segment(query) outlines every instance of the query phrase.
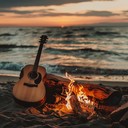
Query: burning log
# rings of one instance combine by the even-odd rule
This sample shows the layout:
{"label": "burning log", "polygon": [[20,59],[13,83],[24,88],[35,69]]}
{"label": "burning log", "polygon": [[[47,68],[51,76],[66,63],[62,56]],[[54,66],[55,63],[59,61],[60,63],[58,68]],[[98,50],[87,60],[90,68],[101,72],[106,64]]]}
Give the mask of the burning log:
{"label": "burning log", "polygon": [[82,114],[83,112],[79,102],[76,95],[73,93],[71,94],[71,98],[69,99],[70,105],[74,113],[78,115]]}
{"label": "burning log", "polygon": [[[76,81],[76,82],[71,83],[72,84],[74,85],[70,88],[72,88],[72,93],[73,91],[76,96],[81,90],[89,99],[90,100],[98,104],[103,105],[115,106],[118,105],[122,97],[122,96],[121,92],[112,88],[104,86],[105,85],[97,84],[90,84],[84,83],[80,81]],[[54,95],[54,94],[59,93],[61,95],[66,96],[64,92],[64,90],[69,88],[69,85],[71,81],[71,80],[66,78],[50,74],[48,74],[46,75],[45,84],[48,94],[46,95],[50,95],[50,99],[52,98],[51,93]],[[50,94],[49,92],[50,90]]]}
{"label": "burning log", "polygon": [[[78,116],[81,121],[82,119],[85,123],[90,117],[87,113],[84,112],[79,101],[78,102],[77,96],[73,93],[71,94],[70,103],[71,107],[74,114]],[[91,113],[91,115],[92,115],[92,114]]]}

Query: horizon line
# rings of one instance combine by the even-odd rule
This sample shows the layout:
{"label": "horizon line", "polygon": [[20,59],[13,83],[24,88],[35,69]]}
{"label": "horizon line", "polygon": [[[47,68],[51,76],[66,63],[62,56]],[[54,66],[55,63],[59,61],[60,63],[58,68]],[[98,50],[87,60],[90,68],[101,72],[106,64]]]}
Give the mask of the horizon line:
{"label": "horizon line", "polygon": [[107,22],[109,23],[105,22],[98,22],[100,23],[88,24],[74,25],[21,25],[7,24],[0,24],[0,27],[63,27],[61,28],[66,27],[70,27],[83,26],[118,26],[116,25],[124,26],[128,26],[128,22]]}

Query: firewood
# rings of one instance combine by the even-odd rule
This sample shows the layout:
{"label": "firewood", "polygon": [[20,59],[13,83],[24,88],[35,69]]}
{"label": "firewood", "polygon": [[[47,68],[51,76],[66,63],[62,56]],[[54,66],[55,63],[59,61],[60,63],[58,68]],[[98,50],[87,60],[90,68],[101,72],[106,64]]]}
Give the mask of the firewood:
{"label": "firewood", "polygon": [[110,118],[112,119],[112,121],[116,122],[114,121],[119,121],[122,117],[128,110],[128,102],[124,104],[119,107],[114,111],[110,114]]}
{"label": "firewood", "polygon": [[111,126],[109,127],[112,128],[128,128],[123,126],[118,122],[113,122]]}
{"label": "firewood", "polygon": [[107,115],[109,114],[113,111],[117,109],[117,106],[112,106],[100,105],[96,105],[95,107],[95,111],[97,114],[105,117],[105,116],[109,116]]}
{"label": "firewood", "polygon": [[83,114],[82,109],[76,95],[73,93],[72,92],[70,100],[70,104],[72,109],[75,114],[82,114],[82,112]]}
{"label": "firewood", "polygon": [[127,111],[120,120],[120,123],[125,126],[127,127],[128,125],[128,111]]}
{"label": "firewood", "polygon": [[[98,101],[99,104],[109,105],[113,106],[118,105],[122,97],[122,95],[120,91],[100,84],[94,84],[84,83],[82,83],[78,81],[73,84],[74,85],[73,87],[73,91],[76,95],[77,92],[79,92],[79,87],[83,86],[83,87],[82,91],[85,92],[86,96],[90,97],[91,98],[96,100],[94,101]],[[47,74],[46,76],[45,83],[46,87],[52,87],[56,86],[57,87],[61,86],[63,88],[68,88],[68,86],[70,82],[70,80],[66,78],[58,76],[51,74]]]}

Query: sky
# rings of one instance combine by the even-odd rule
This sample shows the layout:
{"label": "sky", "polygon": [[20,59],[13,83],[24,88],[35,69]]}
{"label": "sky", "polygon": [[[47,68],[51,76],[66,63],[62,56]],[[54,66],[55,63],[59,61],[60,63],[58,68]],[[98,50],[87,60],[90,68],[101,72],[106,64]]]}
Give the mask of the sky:
{"label": "sky", "polygon": [[0,0],[0,26],[59,26],[63,27],[64,26],[85,25],[105,23],[128,23],[128,0]]}

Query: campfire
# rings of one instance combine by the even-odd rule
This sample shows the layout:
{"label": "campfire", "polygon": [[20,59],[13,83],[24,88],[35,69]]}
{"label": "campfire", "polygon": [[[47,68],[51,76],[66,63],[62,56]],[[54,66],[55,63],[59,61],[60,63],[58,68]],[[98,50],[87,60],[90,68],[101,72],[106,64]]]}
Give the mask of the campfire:
{"label": "campfire", "polygon": [[78,83],[68,74],[66,72],[66,78],[57,77],[52,75],[48,75],[45,82],[46,90],[47,94],[46,95],[47,98],[45,106],[43,108],[43,112],[47,113],[51,111],[53,111],[59,115],[59,116],[63,116],[69,114],[74,114],[78,116],[86,117],[86,119],[88,119],[94,115],[97,115],[98,113],[107,114],[111,112],[117,108],[116,106],[119,102],[121,98],[121,93],[119,93],[119,91],[104,87],[103,85],[88,84]]}

